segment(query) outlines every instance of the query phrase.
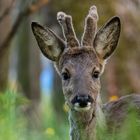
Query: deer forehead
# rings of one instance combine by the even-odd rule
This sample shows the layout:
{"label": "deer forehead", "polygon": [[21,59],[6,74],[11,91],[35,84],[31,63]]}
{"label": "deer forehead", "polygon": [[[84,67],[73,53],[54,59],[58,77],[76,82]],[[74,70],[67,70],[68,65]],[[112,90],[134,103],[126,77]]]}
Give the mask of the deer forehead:
{"label": "deer forehead", "polygon": [[84,70],[88,70],[90,71],[94,68],[101,70],[102,70],[103,65],[103,61],[98,58],[93,48],[94,47],[78,47],[80,48],[75,47],[77,48],[68,49],[64,52],[60,58],[59,63],[59,70],[62,71],[62,69],[67,68],[69,71],[69,69],[74,71],[77,69],[78,71],[79,72],[83,70],[84,68]]}

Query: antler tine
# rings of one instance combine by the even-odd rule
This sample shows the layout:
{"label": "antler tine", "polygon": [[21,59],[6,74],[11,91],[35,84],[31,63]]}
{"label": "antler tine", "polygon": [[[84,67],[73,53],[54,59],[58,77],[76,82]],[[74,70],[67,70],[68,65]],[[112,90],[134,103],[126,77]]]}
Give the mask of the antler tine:
{"label": "antler tine", "polygon": [[93,42],[95,35],[97,27],[98,15],[96,6],[92,6],[90,9],[88,14],[85,20],[85,26],[83,35],[82,40],[82,45],[85,46],[92,46],[93,44]]}
{"label": "antler tine", "polygon": [[79,46],[79,42],[76,36],[73,26],[72,21],[72,17],[68,15],[67,15],[63,12],[58,12],[57,17],[57,19],[59,23],[62,28],[64,37],[65,37],[67,44],[69,47],[78,47]]}

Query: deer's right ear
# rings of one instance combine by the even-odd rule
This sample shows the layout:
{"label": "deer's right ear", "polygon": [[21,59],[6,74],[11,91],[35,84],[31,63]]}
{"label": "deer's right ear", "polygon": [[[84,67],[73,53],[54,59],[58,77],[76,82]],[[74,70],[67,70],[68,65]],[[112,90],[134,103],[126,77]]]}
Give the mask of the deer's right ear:
{"label": "deer's right ear", "polygon": [[42,26],[35,22],[32,22],[31,27],[32,25],[32,30],[35,37],[40,48],[40,49],[45,56],[49,59],[53,61],[58,61],[59,58],[63,51],[65,47],[65,45],[64,41],[63,41],[58,37],[57,36],[57,35],[50,30],[50,29],[42,27]]}

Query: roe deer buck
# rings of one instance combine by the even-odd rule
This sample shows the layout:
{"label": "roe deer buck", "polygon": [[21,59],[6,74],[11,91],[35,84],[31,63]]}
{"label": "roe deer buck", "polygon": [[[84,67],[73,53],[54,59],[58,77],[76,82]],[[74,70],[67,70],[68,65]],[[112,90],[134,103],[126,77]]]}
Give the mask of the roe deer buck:
{"label": "roe deer buck", "polygon": [[106,61],[111,55],[114,51],[117,45],[120,33],[120,20],[118,17],[114,17],[111,19],[97,32],[97,26],[98,16],[96,6],[92,6],[85,20],[85,27],[81,43],[79,43],[73,28],[72,20],[71,16],[66,14],[62,12],[58,12],[57,19],[60,24],[62,28],[65,39],[65,41],[61,39],[52,31],[48,28],[45,28],[35,22],[32,23],[32,29],[39,46],[43,54],[49,59],[53,61],[57,71],[62,79],[62,84],[65,100],[70,109],[69,112],[70,130],[70,134],[71,140],[96,140],[96,135],[95,130],[98,123],[102,126],[105,126],[111,123],[119,127],[127,113],[127,108],[130,102],[135,106],[140,113],[140,95],[131,95],[123,97],[116,101],[108,103],[103,106],[100,96],[100,76],[102,75]]}

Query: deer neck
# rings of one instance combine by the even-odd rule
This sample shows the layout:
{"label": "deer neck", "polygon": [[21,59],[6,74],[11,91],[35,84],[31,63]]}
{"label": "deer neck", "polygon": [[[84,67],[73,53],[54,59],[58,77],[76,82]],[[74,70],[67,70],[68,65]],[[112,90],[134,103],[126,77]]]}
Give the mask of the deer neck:
{"label": "deer neck", "polygon": [[99,98],[97,103],[95,111],[93,109],[88,112],[84,113],[86,112],[77,112],[73,110],[72,109],[69,113],[70,129],[70,136],[71,140],[96,140],[96,132],[97,124],[100,128],[105,126],[105,121],[104,116],[102,110],[102,104]]}
{"label": "deer neck", "polygon": [[[95,117],[93,114],[91,115],[88,113],[78,113],[74,111],[70,111],[69,117],[70,125],[70,134],[71,140],[95,140],[95,128],[96,124]],[[86,119],[86,118],[90,118],[91,119]]]}

